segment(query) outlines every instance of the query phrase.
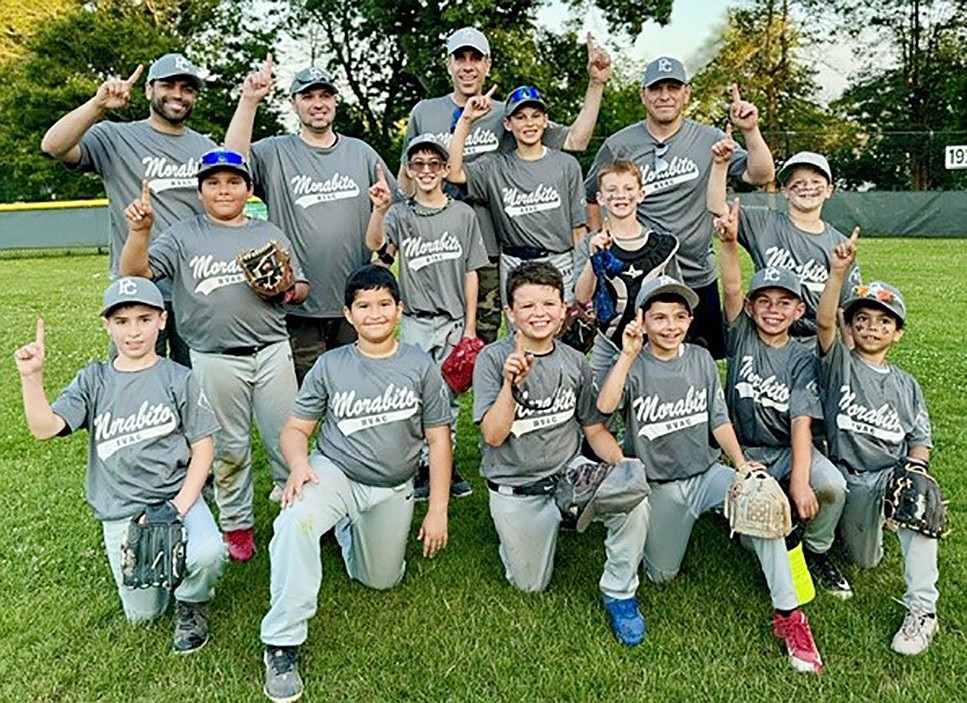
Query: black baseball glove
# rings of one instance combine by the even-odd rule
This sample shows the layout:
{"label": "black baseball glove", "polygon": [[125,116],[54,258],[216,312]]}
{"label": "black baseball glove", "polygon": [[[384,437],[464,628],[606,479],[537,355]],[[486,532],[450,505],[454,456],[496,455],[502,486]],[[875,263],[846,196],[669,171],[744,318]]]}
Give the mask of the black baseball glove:
{"label": "black baseball glove", "polygon": [[928,472],[928,462],[919,459],[907,458],[900,462],[893,468],[888,480],[883,500],[883,514],[887,522],[898,527],[903,527],[937,539],[945,535],[946,529],[946,502],[942,500],[938,483]]}
{"label": "black baseball glove", "polygon": [[157,587],[173,590],[181,583],[185,570],[187,533],[180,516],[172,501],[149,506],[140,515],[133,517],[121,542],[121,567],[124,585],[133,588],[144,588]]}

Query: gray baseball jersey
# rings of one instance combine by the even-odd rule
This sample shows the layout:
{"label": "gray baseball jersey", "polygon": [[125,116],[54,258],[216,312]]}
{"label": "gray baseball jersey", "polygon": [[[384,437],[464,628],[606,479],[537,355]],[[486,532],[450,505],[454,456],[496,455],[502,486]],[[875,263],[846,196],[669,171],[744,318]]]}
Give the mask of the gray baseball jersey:
{"label": "gray baseball jersey", "polygon": [[436,364],[429,355],[409,344],[401,343],[391,357],[374,358],[363,355],[355,344],[325,352],[309,371],[295,400],[292,413],[297,418],[322,422],[316,441],[316,450],[339,466],[347,476],[362,484],[384,487],[398,486],[416,474],[424,438],[424,429],[449,425],[451,419],[448,395]]}
{"label": "gray baseball jersey", "polygon": [[464,203],[453,201],[447,207],[428,215],[417,214],[409,202],[395,204],[388,209],[384,227],[388,238],[398,249],[400,261],[399,273],[401,294],[407,313],[432,313],[446,316],[452,320],[463,319],[466,309],[465,274],[488,264],[478,224],[472,208]]}
{"label": "gray baseball jersey", "polygon": [[[646,230],[643,241],[635,248],[625,248],[629,244],[622,240],[614,239],[610,251],[623,265],[622,270],[612,276],[606,274],[604,283],[605,292],[614,307],[616,315],[609,323],[599,318],[597,327],[617,348],[621,349],[623,330],[636,315],[635,302],[642,284],[660,275],[668,275],[680,280],[681,274],[676,256],[679,244],[674,236]],[[589,233],[579,242],[574,255],[574,273],[575,283],[590,257],[590,239],[597,233]],[[602,281],[596,279],[596,293]]]}
{"label": "gray baseball jersey", "polygon": [[[799,275],[802,286],[802,298],[806,306],[806,314],[791,327],[790,333],[797,337],[814,336],[816,332],[816,310],[829,273],[830,253],[834,247],[848,238],[826,222],[822,233],[814,234],[798,229],[792,222],[787,213],[766,207],[741,207],[738,238],[740,244],[749,252],[756,270],[771,267],[790,269]],[[842,299],[849,297],[852,287],[861,283],[860,267],[855,263],[848,272],[846,284],[843,288]]]}
{"label": "gray baseball jersey", "polygon": [[932,447],[930,419],[920,385],[909,373],[891,364],[876,367],[862,360],[855,351],[851,352],[838,340],[828,352],[820,357],[820,386],[825,414],[826,433],[830,459],[835,463],[857,472],[882,470],[892,466],[914,446]]}
{"label": "gray baseball jersey", "polygon": [[[680,244],[678,255],[684,282],[693,287],[705,286],[714,281],[717,275],[712,248],[712,218],[706,209],[706,191],[712,162],[711,147],[726,135],[720,129],[683,119],[681,128],[663,144],[650,134],[644,121],[628,126],[606,139],[598,153],[585,181],[587,202],[596,202],[598,170],[616,158],[630,159],[640,166],[646,197],[638,209],[639,219],[650,228],[676,236]],[[737,146],[729,167],[730,177],[739,178],[746,169],[747,155],[744,149]]]}
{"label": "gray baseball jersey", "polygon": [[160,358],[152,367],[136,371],[119,371],[109,362],[94,362],[82,369],[51,405],[53,412],[65,421],[64,436],[82,428],[89,430],[89,442],[86,496],[97,520],[115,520],[135,516],[146,506],[174,498],[184,481],[191,456],[191,444],[217,432],[219,425],[197,379],[190,370],[165,358]]}
{"label": "gray baseball jersey", "polygon": [[682,479],[705,472],[719,457],[719,449],[712,445],[711,431],[729,422],[728,412],[716,365],[708,351],[692,344],[683,344],[677,357],[668,361],[655,358],[645,346],[634,361],[626,382],[626,422],[633,439],[637,457],[644,463],[649,480],[665,481]]}
{"label": "gray baseball jersey", "polygon": [[365,245],[365,235],[371,211],[368,189],[376,181],[375,166],[380,165],[392,191],[396,191],[396,182],[386,164],[370,146],[361,140],[339,134],[332,148],[311,147],[296,134],[270,137],[251,144],[251,160],[257,193],[267,202],[269,219],[288,235],[292,242],[295,256],[304,265],[310,288],[306,302],[288,307],[287,312],[308,317],[342,317],[344,284],[351,272],[371,260],[371,253]]}
{"label": "gray baseball jersey", "polygon": [[[182,135],[171,135],[160,132],[151,127],[146,119],[130,123],[102,121],[92,126],[80,141],[81,158],[76,168],[97,173],[102,177],[108,200],[110,271],[112,279],[119,275],[118,262],[129,230],[123,213],[129,203],[141,195],[142,180],[147,180],[152,193],[152,206],[156,220],[156,233],[160,233],[179,221],[205,211],[198,197],[196,173],[201,155],[217,145],[209,138],[189,129]],[[170,298],[170,288],[163,283],[161,287],[166,300]]]}
{"label": "gray baseball jersey", "polygon": [[760,340],[753,320],[743,311],[727,328],[728,369],[726,391],[727,402],[737,436],[749,458],[769,464],[773,463],[781,453],[791,447],[791,422],[796,417],[823,418],[819,396],[815,353],[790,339],[783,348],[776,348]]}
{"label": "gray baseball jersey", "polygon": [[548,149],[542,157],[533,161],[524,160],[514,152],[493,154],[466,165],[467,188],[471,197],[489,204],[493,218],[498,241],[502,248],[528,246],[556,253],[572,251],[574,247],[572,230],[586,224],[586,211],[583,198],[580,166],[574,157],[561,151]]}
{"label": "gray baseball jersey", "polygon": [[[149,265],[156,279],[170,279],[173,283],[173,297],[179,331],[190,348],[202,352],[218,352],[228,349],[262,345],[289,339],[281,306],[262,300],[251,289],[235,260],[239,252],[264,245],[273,238],[291,252],[293,248],[286,236],[272,223],[261,220],[249,220],[244,226],[234,227],[215,223],[204,214],[180,222],[161,234],[149,247]],[[291,257],[295,278],[301,281],[305,279],[296,257]]]}
{"label": "gray baseball jersey", "polygon": [[[535,411],[515,403],[515,414],[510,433],[501,446],[495,448],[482,441],[481,475],[499,484],[513,486],[526,485],[559,472],[575,457],[581,447],[582,427],[603,422],[606,418],[596,410],[597,388],[587,361],[580,353],[564,344],[556,344],[552,352],[535,358],[535,364],[523,382],[523,394],[530,401],[542,407]],[[515,351],[516,338],[511,335],[485,347],[478,356],[474,368],[473,388],[474,394],[473,418],[479,424],[498,396],[504,380],[503,368],[507,357]]]}

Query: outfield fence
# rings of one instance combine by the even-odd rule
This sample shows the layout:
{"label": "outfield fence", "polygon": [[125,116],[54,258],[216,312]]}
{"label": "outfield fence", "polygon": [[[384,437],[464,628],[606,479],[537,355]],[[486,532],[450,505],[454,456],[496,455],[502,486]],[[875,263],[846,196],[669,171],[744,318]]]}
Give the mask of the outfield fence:
{"label": "outfield fence", "polygon": [[[859,224],[865,236],[896,237],[967,237],[967,191],[872,191],[863,193],[839,192],[835,194],[824,209],[824,218],[846,234]],[[34,203],[0,204],[0,250],[23,249],[104,248],[108,247],[108,220],[107,199]],[[785,208],[783,197],[779,194],[761,193],[748,193],[739,195],[744,205],[766,205],[778,208]],[[264,205],[254,201],[247,206],[252,216],[264,218]]]}

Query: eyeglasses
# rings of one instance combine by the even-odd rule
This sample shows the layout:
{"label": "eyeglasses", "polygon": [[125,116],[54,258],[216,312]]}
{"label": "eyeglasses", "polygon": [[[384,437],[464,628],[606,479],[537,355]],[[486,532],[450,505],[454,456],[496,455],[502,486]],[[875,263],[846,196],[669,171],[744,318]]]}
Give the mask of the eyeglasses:
{"label": "eyeglasses", "polygon": [[543,102],[542,96],[536,88],[529,86],[521,86],[514,90],[507,99],[507,103],[510,104],[528,100],[538,100]]}
{"label": "eyeglasses", "polygon": [[665,170],[670,166],[668,161],[664,158],[669,149],[669,145],[657,145],[656,143],[654,150],[653,172],[658,173]]}
{"label": "eyeglasses", "polygon": [[408,161],[407,167],[417,173],[428,170],[432,173],[438,173],[443,170],[446,164],[442,161],[437,159],[433,159],[428,161],[416,159]]}
{"label": "eyeglasses", "polygon": [[221,165],[223,164],[237,166],[244,166],[245,162],[244,157],[239,153],[232,150],[224,149],[214,149],[207,152],[201,156],[201,163],[205,166]]}

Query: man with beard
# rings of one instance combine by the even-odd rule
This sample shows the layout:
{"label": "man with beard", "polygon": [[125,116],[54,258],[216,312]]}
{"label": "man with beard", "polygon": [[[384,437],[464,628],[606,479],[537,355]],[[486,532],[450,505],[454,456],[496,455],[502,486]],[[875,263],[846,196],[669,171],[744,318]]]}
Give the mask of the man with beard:
{"label": "man with beard", "polygon": [[286,318],[299,385],[321,353],[356,340],[356,333],[343,314],[343,288],[349,275],[372,258],[364,240],[372,208],[367,190],[384,175],[392,193],[397,185],[384,161],[371,146],[361,140],[337,133],[334,129],[339,93],[329,72],[312,65],[297,72],[289,90],[291,108],[301,123],[298,133],[269,137],[250,144],[257,105],[272,91],[272,58],[270,54],[261,68],[244,79],[238,105],[225,136],[226,147],[248,155],[255,182],[256,193],[268,204],[268,218],[291,239],[296,259],[302,263],[309,283],[309,296],[302,304],[286,306]]}
{"label": "man with beard", "polygon": [[[149,68],[144,90],[150,105],[148,119],[127,123],[104,120],[108,112],[125,108],[144,68],[140,64],[127,79],[103,81],[93,97],[58,120],[46,133],[41,144],[42,151],[73,169],[96,172],[102,177],[109,202],[109,226],[110,276],[118,277],[118,262],[127,234],[124,207],[142,192],[142,181],[147,181],[156,218],[155,232],[163,231],[176,222],[204,212],[196,193],[198,157],[216,146],[211,139],[190,129],[186,125],[202,85],[196,66],[181,54],[171,53],[158,58]],[[164,355],[167,342],[172,360],[190,367],[188,347],[177,334],[171,309],[171,286],[162,281],[161,288],[168,314],[168,324],[157,340],[158,353]]]}

